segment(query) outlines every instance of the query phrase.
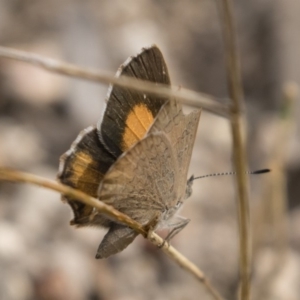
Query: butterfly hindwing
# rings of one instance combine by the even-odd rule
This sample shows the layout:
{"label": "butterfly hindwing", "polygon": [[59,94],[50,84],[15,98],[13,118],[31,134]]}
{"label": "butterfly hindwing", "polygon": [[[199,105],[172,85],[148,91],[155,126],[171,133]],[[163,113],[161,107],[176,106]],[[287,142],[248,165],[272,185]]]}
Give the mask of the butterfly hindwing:
{"label": "butterfly hindwing", "polygon": [[[91,126],[80,132],[80,133],[68,151],[61,156],[58,177],[59,181],[65,184],[80,190],[93,197],[97,197],[97,193],[99,185],[105,174],[115,160],[113,156],[108,152],[99,140],[95,126]],[[108,222],[99,216],[98,220],[91,219],[93,208],[69,197],[63,197],[63,200],[67,201],[74,213],[74,218],[70,223],[79,226],[91,225],[92,223],[104,225]]]}
{"label": "butterfly hindwing", "polygon": [[[178,173],[176,169],[176,161],[170,144],[166,136],[162,133],[148,135],[125,153],[119,158],[107,173],[101,183],[98,196],[103,202],[110,205],[129,216],[143,225],[154,224],[158,222],[163,213],[166,209],[166,203],[171,206],[175,205],[176,197],[176,190],[178,182]],[[121,250],[131,243],[135,236],[131,234],[132,239],[126,237],[117,243],[123,247],[111,245],[115,239],[116,232],[113,228],[106,233],[106,237],[101,243],[98,249],[98,253],[106,253],[105,249],[112,248]]]}
{"label": "butterfly hindwing", "polygon": [[113,223],[107,233],[104,237],[97,251],[96,258],[98,259],[102,258],[106,258],[123,250],[131,243],[132,243],[138,234],[136,231],[126,226],[119,224]]}
{"label": "butterfly hindwing", "polygon": [[169,202],[176,197],[175,192],[178,182],[176,166],[176,160],[167,137],[162,133],[158,133],[149,135],[139,142],[118,159],[105,176],[101,183],[98,195],[100,200],[107,204],[111,205],[120,211],[128,215],[137,221],[144,225],[153,219],[165,209],[165,201]]}

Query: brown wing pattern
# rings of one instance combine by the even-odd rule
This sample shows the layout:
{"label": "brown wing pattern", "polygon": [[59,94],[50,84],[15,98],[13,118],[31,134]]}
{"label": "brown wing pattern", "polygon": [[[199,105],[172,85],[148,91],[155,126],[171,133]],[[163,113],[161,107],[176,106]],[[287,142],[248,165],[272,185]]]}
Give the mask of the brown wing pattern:
{"label": "brown wing pattern", "polygon": [[[96,198],[99,185],[105,174],[115,160],[111,154],[107,152],[107,151],[101,143],[98,137],[96,128],[93,125],[80,132],[80,133],[68,151],[60,157],[59,171],[57,176],[59,181],[82,191]],[[97,225],[107,226],[107,220],[99,217],[96,219],[91,219],[93,208],[68,197],[63,197],[63,200],[68,202],[72,209],[74,214],[74,218],[71,222],[72,225],[82,226],[89,225]]]}
{"label": "brown wing pattern", "polygon": [[[155,96],[142,92],[132,90],[116,86],[112,86],[109,90],[107,104],[103,117],[97,125],[100,139],[108,150],[117,158],[134,144],[144,137],[146,133],[152,124],[154,119],[167,98],[163,97]],[[136,56],[129,58],[119,69],[116,75],[118,77],[122,75],[128,76],[157,83],[170,84],[170,80],[167,67],[162,54],[156,45],[149,48],[144,48],[141,53]]]}
{"label": "brown wing pattern", "polygon": [[[176,195],[177,181],[178,183],[176,164],[172,149],[167,137],[164,134],[158,133],[149,135],[121,156],[106,174],[99,188],[99,199],[107,204],[111,205],[134,219],[144,225],[149,224],[153,225],[158,224],[164,212],[167,209],[166,204],[175,205]],[[122,225],[113,224],[108,232],[99,246],[96,258],[103,258],[119,252],[125,248],[133,241],[137,234],[134,230]]]}
{"label": "brown wing pattern", "polygon": [[[142,93],[131,91],[127,89],[112,86],[110,90],[108,97],[106,110],[103,119],[98,125],[99,130],[92,126],[82,131],[75,140],[70,149],[61,157],[58,175],[58,180],[63,183],[78,189],[96,198],[98,187],[104,175],[120,154],[129,148],[144,136],[164,102],[164,98],[157,98]],[[169,84],[170,81],[166,64],[160,51],[155,45],[151,47],[143,49],[141,53],[136,56],[128,59],[120,68],[116,76],[125,75],[155,82]],[[74,214],[74,218],[70,224],[79,226],[96,225],[108,226],[112,223],[100,215],[95,216],[93,212],[93,208],[73,199],[67,197],[63,197],[70,205]]]}
{"label": "brown wing pattern", "polygon": [[[178,199],[183,199],[186,187],[186,178],[200,115],[200,111],[194,111],[188,115],[184,115],[180,104],[175,101],[160,97],[115,86],[111,86],[109,91],[106,109],[102,119],[96,127],[90,127],[81,132],[68,151],[61,157],[58,180],[101,200],[133,218],[142,224],[154,226],[171,218],[175,212]],[[75,199],[64,198],[70,205],[74,213],[74,219],[70,222],[79,226],[98,225],[110,227],[98,249],[96,258],[106,257],[121,251],[131,243],[137,235],[133,230],[123,225],[112,222],[93,208],[81,203]],[[155,45],[142,50],[136,57],[132,57],[123,64],[118,71],[117,76],[124,75],[158,83],[171,84],[166,64],[160,51]]]}
{"label": "brown wing pattern", "polygon": [[99,199],[107,204],[111,205],[120,211],[128,215],[140,223],[145,224],[160,216],[165,209],[165,204],[176,198],[177,176],[178,172],[176,168],[176,163],[171,146],[167,138],[164,134],[159,133],[149,135],[119,158],[107,173],[101,183],[98,195]]}
{"label": "brown wing pattern", "polygon": [[172,147],[180,175],[179,191],[184,194],[186,185],[187,175],[195,139],[201,111],[199,110],[195,110],[187,115],[183,114],[180,104],[173,100],[169,100],[162,108],[156,118],[149,132],[149,133],[159,132],[163,131],[168,138]]}

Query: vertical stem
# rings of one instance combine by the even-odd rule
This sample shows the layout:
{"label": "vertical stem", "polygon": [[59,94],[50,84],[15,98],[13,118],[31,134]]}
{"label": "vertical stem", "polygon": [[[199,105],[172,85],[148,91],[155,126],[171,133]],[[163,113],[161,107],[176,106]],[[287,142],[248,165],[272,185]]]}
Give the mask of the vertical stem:
{"label": "vertical stem", "polygon": [[244,300],[250,299],[250,271],[251,266],[250,227],[249,205],[248,194],[248,184],[246,172],[246,156],[245,139],[243,139],[243,129],[244,120],[241,109],[243,105],[243,93],[236,41],[236,32],[233,17],[233,7],[232,0],[220,0],[221,7],[220,12],[223,31],[223,35],[225,47],[225,56],[227,72],[228,87],[230,96],[232,103],[231,115],[230,117],[233,142],[234,166],[238,176],[236,176],[238,197],[238,208],[240,260],[240,298]]}

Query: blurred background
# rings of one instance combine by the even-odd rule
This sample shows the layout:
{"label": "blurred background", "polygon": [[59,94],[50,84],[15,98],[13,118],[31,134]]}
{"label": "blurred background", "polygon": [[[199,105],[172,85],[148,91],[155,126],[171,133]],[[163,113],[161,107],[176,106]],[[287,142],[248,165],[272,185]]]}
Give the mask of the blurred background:
{"label": "blurred background", "polygon": [[[268,167],[274,170],[272,174],[250,177],[251,210],[253,245],[253,299],[300,299],[300,294],[300,171],[299,108],[299,98],[289,101],[296,96],[296,86],[290,82],[300,82],[300,54],[299,20],[300,2],[296,0],[276,1],[242,0],[235,3],[239,46],[246,103],[249,168],[253,170]],[[40,0],[0,0],[0,45],[33,52],[79,65],[114,72],[126,58],[139,52],[141,48],[155,43],[160,47],[166,59],[173,84],[223,98],[228,96],[221,29],[216,1],[205,0],[197,1],[104,0],[100,1]],[[39,299],[45,300],[110,299],[211,299],[201,284],[140,236],[124,252],[105,260],[95,260],[94,255],[106,230],[97,228],[76,229],[70,226],[71,211],[68,205],[61,203],[59,194],[34,186],[0,182],[0,299],[8,300]],[[0,164],[55,179],[60,155],[68,149],[80,130],[97,122],[102,112],[107,86],[50,74],[25,64],[0,58]],[[195,181],[193,195],[180,213],[191,220],[187,227],[171,241],[174,246],[201,268],[219,292],[228,299],[236,297],[238,290],[238,230],[234,177],[216,177]],[[232,152],[229,121],[203,111],[201,118],[189,174],[201,175],[232,170]]]}

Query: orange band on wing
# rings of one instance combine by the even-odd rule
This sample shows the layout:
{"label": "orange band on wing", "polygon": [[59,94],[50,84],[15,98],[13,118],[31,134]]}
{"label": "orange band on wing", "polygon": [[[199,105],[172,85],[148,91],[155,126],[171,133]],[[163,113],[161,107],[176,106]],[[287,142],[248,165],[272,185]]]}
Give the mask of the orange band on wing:
{"label": "orange band on wing", "polygon": [[143,138],[145,134],[149,128],[152,124],[154,119],[152,114],[150,110],[143,104],[139,104],[134,107],[133,111],[130,112],[126,120],[126,126],[123,138],[123,149],[121,150],[125,151],[131,147],[134,144]]}
{"label": "orange band on wing", "polygon": [[[95,168],[95,163],[92,156],[91,156],[87,153],[80,151],[75,154],[73,159],[70,177],[69,180],[75,184],[76,184],[77,188],[86,192],[87,192],[84,188],[87,183],[98,186],[99,182],[99,181],[103,175]],[[95,193],[89,195],[95,196],[94,194]]]}

